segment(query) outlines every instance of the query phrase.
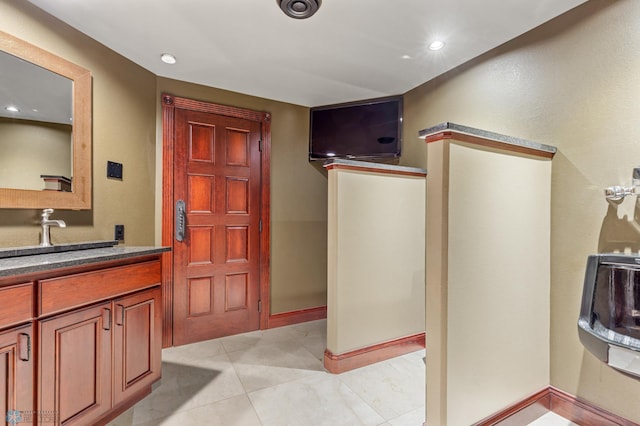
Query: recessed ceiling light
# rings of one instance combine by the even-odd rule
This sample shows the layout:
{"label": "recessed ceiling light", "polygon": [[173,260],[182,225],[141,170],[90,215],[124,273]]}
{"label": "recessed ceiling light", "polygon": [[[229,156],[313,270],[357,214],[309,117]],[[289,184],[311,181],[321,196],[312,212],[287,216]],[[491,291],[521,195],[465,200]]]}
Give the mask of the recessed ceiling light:
{"label": "recessed ceiling light", "polygon": [[161,60],[165,63],[170,64],[174,64],[176,63],[176,59],[174,55],[167,53],[163,53],[161,56]]}
{"label": "recessed ceiling light", "polygon": [[12,112],[19,112],[20,110],[20,109],[14,106],[10,105],[10,106],[5,107],[6,110]]}
{"label": "recessed ceiling light", "polygon": [[434,41],[429,45],[429,49],[432,50],[438,50],[442,49],[445,45],[445,44],[443,41],[437,40],[435,41]]}
{"label": "recessed ceiling light", "polygon": [[404,55],[403,54],[402,59],[411,59],[411,56],[409,55]]}

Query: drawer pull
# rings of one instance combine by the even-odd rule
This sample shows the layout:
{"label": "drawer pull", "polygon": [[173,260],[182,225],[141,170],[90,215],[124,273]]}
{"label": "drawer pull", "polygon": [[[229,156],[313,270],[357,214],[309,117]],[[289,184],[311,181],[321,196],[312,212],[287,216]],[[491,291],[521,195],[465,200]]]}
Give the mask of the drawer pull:
{"label": "drawer pull", "polygon": [[30,335],[25,333],[20,333],[18,336],[18,343],[19,359],[22,361],[30,361],[31,344],[30,339]]}
{"label": "drawer pull", "polygon": [[124,324],[125,318],[125,308],[122,304],[118,304],[116,305],[119,310],[119,314],[120,315],[116,314],[119,319],[116,319],[116,325],[121,326],[125,325]]}
{"label": "drawer pull", "polygon": [[104,308],[103,311],[102,315],[103,329],[106,330],[110,330],[111,328],[111,309],[107,308]]}

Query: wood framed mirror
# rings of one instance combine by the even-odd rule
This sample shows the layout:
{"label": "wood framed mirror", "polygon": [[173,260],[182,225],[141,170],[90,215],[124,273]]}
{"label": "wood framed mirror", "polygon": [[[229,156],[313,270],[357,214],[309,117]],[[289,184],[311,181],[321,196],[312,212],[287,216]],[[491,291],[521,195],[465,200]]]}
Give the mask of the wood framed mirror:
{"label": "wood framed mirror", "polygon": [[[91,209],[92,173],[92,79],[90,71],[18,38],[0,31],[0,55],[5,55],[0,60],[12,61],[19,66],[19,77],[4,75],[12,66],[3,66],[0,70],[0,124],[0,144],[0,167],[8,177],[0,175],[0,208],[39,209],[47,208],[81,210]],[[52,127],[59,133],[67,132],[66,136],[58,136],[63,140],[68,137],[69,145],[60,149],[52,147],[54,137],[47,136]],[[60,91],[69,91],[66,102],[50,93],[58,80],[69,87]],[[67,168],[56,168],[50,169],[54,157],[64,158]],[[24,130],[30,127],[38,129],[46,128],[45,132],[33,137]],[[50,150],[44,159],[35,159],[30,156]],[[52,95],[47,99],[33,99],[34,93]],[[16,87],[22,87],[30,94],[17,93]],[[39,164],[35,170],[30,170],[27,177],[25,169],[34,168],[34,164]],[[65,118],[52,119],[50,115],[57,115]],[[30,74],[33,80],[22,82]],[[21,110],[30,114],[19,116]],[[12,103],[24,102],[20,107]],[[18,131],[13,123],[21,126]],[[35,179],[37,183],[28,182]]]}

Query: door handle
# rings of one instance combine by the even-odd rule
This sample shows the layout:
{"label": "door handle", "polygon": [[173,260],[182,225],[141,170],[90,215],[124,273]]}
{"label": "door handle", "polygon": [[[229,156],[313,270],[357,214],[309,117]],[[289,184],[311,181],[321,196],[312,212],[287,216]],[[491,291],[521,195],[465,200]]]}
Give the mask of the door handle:
{"label": "door handle", "polygon": [[18,343],[19,359],[22,361],[29,361],[30,357],[31,347],[31,342],[30,335],[25,333],[20,333],[18,337]]}
{"label": "door handle", "polygon": [[121,304],[116,304],[117,311],[118,309],[119,311],[119,316],[116,310],[116,325],[121,326],[123,326],[125,321],[125,307]]}
{"label": "door handle", "polygon": [[104,330],[110,330],[111,328],[111,309],[107,308],[103,308],[102,315],[102,326]]}
{"label": "door handle", "polygon": [[177,200],[175,207],[175,236],[176,240],[180,242],[184,241],[185,237],[186,217],[186,208],[184,200]]}

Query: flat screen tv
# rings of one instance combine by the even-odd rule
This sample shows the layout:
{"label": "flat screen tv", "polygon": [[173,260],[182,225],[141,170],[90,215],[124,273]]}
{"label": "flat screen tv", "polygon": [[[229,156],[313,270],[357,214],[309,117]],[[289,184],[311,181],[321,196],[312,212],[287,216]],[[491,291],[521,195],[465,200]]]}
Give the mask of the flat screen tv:
{"label": "flat screen tv", "polygon": [[310,119],[309,160],[325,160],[333,158],[359,159],[372,161],[398,158],[401,152],[402,130],[402,96],[396,96],[355,102],[310,108]]}

